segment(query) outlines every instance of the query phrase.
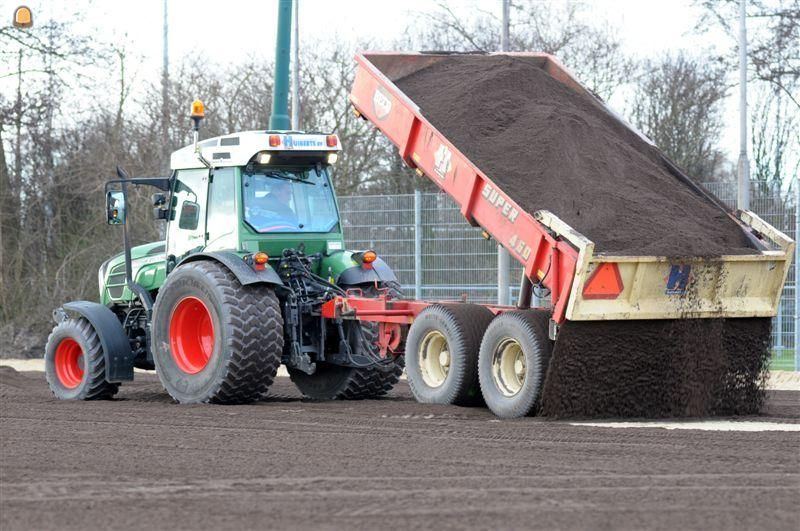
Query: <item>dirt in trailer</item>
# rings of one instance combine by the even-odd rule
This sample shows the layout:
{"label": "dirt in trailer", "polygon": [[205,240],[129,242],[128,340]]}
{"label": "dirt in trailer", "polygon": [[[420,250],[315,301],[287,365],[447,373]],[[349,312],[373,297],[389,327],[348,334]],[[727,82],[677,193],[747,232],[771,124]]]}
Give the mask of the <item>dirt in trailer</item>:
{"label": "dirt in trailer", "polygon": [[722,209],[690,188],[665,163],[659,151],[640,138],[591,99],[558,82],[528,58],[505,56],[456,55],[393,82],[418,105],[426,118],[526,211],[549,210],[595,243],[597,252],[626,255],[656,255],[678,257],[699,257],[754,253],[753,246],[739,227]]}
{"label": "dirt in trailer", "polygon": [[[137,374],[137,382],[124,385],[117,400],[96,402],[58,402],[51,397],[41,373],[20,373],[0,366],[0,527],[5,531],[20,529],[83,529],[97,527],[120,529],[388,529],[508,529],[517,528],[796,529],[800,491],[800,445],[796,431],[711,431],[651,428],[624,429],[584,426],[538,418],[500,421],[484,409],[417,404],[403,382],[387,399],[350,402],[310,402],[301,400],[287,378],[278,378],[268,401],[246,406],[173,405],[154,376]],[[757,421],[792,430],[800,423],[800,391],[770,394],[763,415],[737,419],[755,427]]]}

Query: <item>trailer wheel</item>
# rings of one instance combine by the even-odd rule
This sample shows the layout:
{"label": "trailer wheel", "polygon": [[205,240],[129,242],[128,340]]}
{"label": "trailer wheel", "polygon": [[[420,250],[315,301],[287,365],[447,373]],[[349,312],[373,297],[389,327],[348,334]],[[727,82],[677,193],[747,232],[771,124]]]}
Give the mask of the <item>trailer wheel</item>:
{"label": "trailer wheel", "polygon": [[[295,369],[287,368],[291,379],[306,398],[317,400],[346,399],[352,400],[373,398],[382,396],[389,392],[399,380],[404,368],[404,360],[401,356],[387,367],[374,367],[358,368],[319,363],[314,374],[310,375]],[[377,297],[381,291],[387,291],[392,298],[402,298],[402,293],[397,282],[386,282],[378,289],[372,284],[364,286],[342,286],[343,289],[360,288],[365,297]],[[360,326],[366,343],[376,344],[378,327],[375,323],[359,323],[352,321],[348,326]]]}
{"label": "trailer wheel", "polygon": [[110,398],[117,393],[120,383],[108,383],[105,378],[106,371],[104,354],[98,333],[86,318],[67,319],[56,326],[48,338],[45,350],[45,375],[50,389],[57,398],[69,400],[85,400]]}
{"label": "trailer wheel", "polygon": [[488,328],[480,346],[479,369],[480,386],[485,401],[490,410],[498,416],[504,418],[516,418],[534,413],[537,408],[552,350],[552,343],[548,336],[548,325],[549,315],[546,311],[524,310],[504,313],[496,317]]}
{"label": "trailer wheel", "polygon": [[168,393],[179,403],[246,403],[262,398],[272,383],[280,363],[283,344],[283,322],[277,297],[270,287],[262,285],[242,286],[233,274],[222,265],[213,261],[199,261],[180,266],[169,275],[157,298],[153,314],[153,356],[158,376]]}
{"label": "trailer wheel", "polygon": [[482,336],[493,318],[492,312],[480,305],[465,304],[432,305],[420,313],[410,328],[406,344],[406,369],[411,390],[418,401],[424,403],[467,405],[478,405],[481,401],[477,369],[479,348]]}

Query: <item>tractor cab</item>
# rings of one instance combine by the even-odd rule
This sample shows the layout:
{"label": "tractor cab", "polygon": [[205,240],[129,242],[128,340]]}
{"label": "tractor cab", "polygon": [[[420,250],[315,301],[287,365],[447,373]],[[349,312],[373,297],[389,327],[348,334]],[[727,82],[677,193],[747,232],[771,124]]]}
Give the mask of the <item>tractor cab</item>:
{"label": "tractor cab", "polygon": [[174,181],[171,202],[162,206],[164,218],[168,219],[166,250],[168,260],[176,263],[195,251],[235,250],[246,252],[263,252],[278,259],[283,249],[303,243],[308,253],[323,252],[330,249],[342,249],[342,232],[331,179],[331,166],[338,158],[341,148],[337,135],[294,132],[249,131],[209,139],[176,151],[171,160]]}

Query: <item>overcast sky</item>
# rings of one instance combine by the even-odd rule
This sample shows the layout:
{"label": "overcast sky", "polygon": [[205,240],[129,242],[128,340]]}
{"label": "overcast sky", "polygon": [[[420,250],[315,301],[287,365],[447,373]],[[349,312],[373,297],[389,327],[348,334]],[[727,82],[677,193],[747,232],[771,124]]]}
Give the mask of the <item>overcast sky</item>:
{"label": "overcast sky", "polygon": [[[236,62],[241,56],[254,55],[271,59],[274,54],[277,0],[169,0],[169,55],[174,61],[188,54],[201,54],[214,63]],[[641,57],[653,56],[666,51],[707,49],[716,45],[725,50],[731,42],[717,31],[700,37],[689,35],[700,15],[690,0],[585,0],[590,12],[615,27],[623,40],[628,54]],[[123,40],[138,57],[137,77],[157,78],[160,72],[162,45],[162,0],[24,0],[34,13],[34,18],[70,18],[77,12],[83,13],[85,25],[103,41]],[[419,19],[422,13],[435,7],[431,0],[300,0],[300,45],[319,39],[391,41]],[[738,132],[736,98],[731,98],[726,109],[727,123],[722,148],[735,160]],[[501,0],[451,0],[451,4],[500,13]],[[17,2],[0,0],[2,16],[10,17]]]}

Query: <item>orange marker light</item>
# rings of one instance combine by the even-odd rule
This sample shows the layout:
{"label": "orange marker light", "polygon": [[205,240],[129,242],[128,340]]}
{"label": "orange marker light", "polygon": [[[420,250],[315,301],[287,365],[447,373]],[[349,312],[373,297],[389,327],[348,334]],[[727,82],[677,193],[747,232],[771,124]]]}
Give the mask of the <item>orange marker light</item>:
{"label": "orange marker light", "polygon": [[374,251],[370,250],[363,252],[362,258],[363,262],[368,264],[372,263],[377,259],[377,255]]}
{"label": "orange marker light", "polygon": [[272,147],[276,147],[280,146],[281,142],[280,137],[279,135],[270,135],[269,138],[269,146]]}
{"label": "orange marker light", "polygon": [[327,135],[326,138],[326,143],[328,147],[336,147],[338,143],[338,139],[337,139],[336,135]]}
{"label": "orange marker light", "polygon": [[32,13],[30,9],[26,6],[20,6],[14,11],[13,26],[19,28],[27,28],[32,27],[33,23],[32,18]]}
{"label": "orange marker light", "polygon": [[192,102],[191,109],[191,118],[204,118],[204,105],[201,100],[197,99]]}
{"label": "orange marker light", "polygon": [[254,269],[257,271],[265,271],[266,267],[269,257],[266,252],[255,252],[252,259],[253,259]]}

